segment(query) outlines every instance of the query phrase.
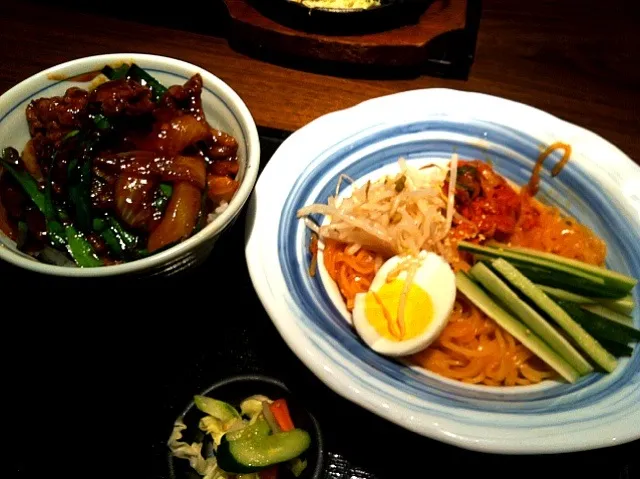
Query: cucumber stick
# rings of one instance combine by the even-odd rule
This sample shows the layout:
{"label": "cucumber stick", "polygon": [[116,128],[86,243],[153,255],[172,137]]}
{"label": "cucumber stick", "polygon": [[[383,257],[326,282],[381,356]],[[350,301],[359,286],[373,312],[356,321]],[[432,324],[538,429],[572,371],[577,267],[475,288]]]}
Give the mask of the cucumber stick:
{"label": "cucumber stick", "polygon": [[626,294],[617,289],[610,289],[601,278],[593,278],[590,280],[575,276],[574,274],[555,271],[525,263],[521,263],[507,259],[510,263],[517,267],[519,271],[534,283],[541,284],[558,288],[563,288],[571,284],[571,291],[578,294],[586,296],[601,296],[610,299],[618,299]]}
{"label": "cucumber stick", "polygon": [[546,260],[587,273],[594,274],[603,278],[613,280],[622,284],[630,291],[638,282],[638,280],[615,271],[614,271],[577,260],[564,257],[556,254],[543,252],[529,248],[517,247],[513,247],[509,249],[516,253],[525,255],[537,259]]}
{"label": "cucumber stick", "polygon": [[544,341],[582,376],[594,370],[586,359],[544,318],[534,309],[525,302],[503,281],[483,263],[477,263],[470,271],[471,275],[478,281],[518,318]]}
{"label": "cucumber stick", "polygon": [[506,260],[501,258],[493,261],[491,266],[499,273],[515,288],[528,298],[547,314],[564,330],[571,336],[582,350],[594,361],[606,371],[611,372],[617,367],[617,359],[605,349],[558,305]]}
{"label": "cucumber stick", "polygon": [[573,367],[528,328],[512,316],[487,295],[484,290],[463,272],[457,272],[456,277],[456,284],[458,289],[474,304],[503,328],[516,338],[530,350],[567,380],[572,383],[576,381],[580,375]]}
{"label": "cucumber stick", "polygon": [[296,429],[275,434],[264,437],[256,437],[249,439],[222,442],[216,452],[217,464],[225,471],[231,473],[247,473],[254,472],[275,464],[288,461],[300,455],[310,446],[311,440],[309,435],[305,430]]}
{"label": "cucumber stick", "polygon": [[[594,287],[600,285],[600,293],[606,297],[624,297],[637,284],[637,280],[613,271],[556,255],[525,248],[514,248],[502,246],[498,247],[486,247],[462,241],[458,244],[458,248],[471,253],[477,256],[496,259],[501,258],[509,261],[517,266],[529,269],[533,272],[554,272],[564,276],[569,275],[586,286],[590,285]],[[599,291],[595,288],[594,292]]]}
{"label": "cucumber stick", "polygon": [[572,303],[563,301],[558,301],[558,305],[564,309],[568,314],[586,330],[598,339],[603,339],[616,342],[625,345],[632,342],[636,342],[640,340],[640,331],[632,327],[603,318]]}
{"label": "cucumber stick", "polygon": [[590,312],[608,320],[614,322],[621,324],[626,326],[633,327],[633,319],[626,315],[618,313],[607,308],[599,304],[595,305],[582,305],[582,308]]}
{"label": "cucumber stick", "polygon": [[630,315],[635,307],[635,302],[633,296],[631,294],[619,299],[614,299],[598,298],[596,301],[606,308],[619,313],[626,315]]}
{"label": "cucumber stick", "polygon": [[[583,305],[591,305],[602,312],[602,316],[606,317],[611,311],[611,316],[621,318],[612,313],[618,313],[622,317],[631,314],[635,306],[635,302],[631,294],[619,299],[613,299],[583,296],[570,291],[541,284],[536,284],[536,286],[544,291],[549,296],[555,299],[567,301]],[[631,321],[631,318],[627,318],[624,322]]]}
{"label": "cucumber stick", "polygon": [[549,296],[556,299],[568,301],[578,304],[596,304],[597,302],[595,299],[558,288],[553,287],[546,285],[540,284],[536,284],[537,287],[543,291]]}

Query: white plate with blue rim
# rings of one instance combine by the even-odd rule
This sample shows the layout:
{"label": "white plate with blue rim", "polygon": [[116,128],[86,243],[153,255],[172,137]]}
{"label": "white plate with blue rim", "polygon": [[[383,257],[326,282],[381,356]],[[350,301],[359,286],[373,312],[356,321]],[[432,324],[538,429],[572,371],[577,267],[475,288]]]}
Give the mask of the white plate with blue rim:
{"label": "white plate with blue rim", "polygon": [[[557,453],[606,447],[640,438],[640,354],[637,345],[631,358],[622,359],[613,374],[591,373],[573,385],[549,380],[536,385],[505,388],[461,384],[378,355],[366,347],[344,317],[340,305],[321,275],[309,276],[309,231],[295,215],[300,206],[325,202],[334,192],[341,173],[357,179],[389,167],[401,157],[425,163],[449,158],[454,151],[463,159],[490,159],[495,170],[516,184],[526,184],[541,148],[559,141],[572,145],[571,161],[553,180],[549,171],[561,156],[561,151],[545,164],[539,197],[592,228],[608,245],[607,267],[640,278],[640,168],[616,147],[593,133],[528,106],[487,95],[442,89],[410,91],[368,101],[351,108],[321,117],[290,136],[270,160],[256,185],[247,220],[246,256],[253,284],[268,314],[292,351],[331,389],[363,407],[407,429],[450,444],[478,451],[517,454]],[[633,319],[636,327],[640,326],[640,314],[636,308]],[[640,300],[637,288],[633,292],[636,303]]]}

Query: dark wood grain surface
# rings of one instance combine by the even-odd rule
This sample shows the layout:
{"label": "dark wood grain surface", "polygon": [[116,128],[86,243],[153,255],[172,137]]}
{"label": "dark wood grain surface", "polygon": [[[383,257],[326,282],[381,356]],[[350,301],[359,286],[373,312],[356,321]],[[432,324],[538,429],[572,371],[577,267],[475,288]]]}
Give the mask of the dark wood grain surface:
{"label": "dark wood grain surface", "polygon": [[[0,91],[4,91],[31,74],[60,62],[87,55],[119,51],[147,52],[177,57],[208,69],[230,84],[244,99],[259,125],[292,131],[323,114],[351,106],[369,98],[416,88],[445,87],[493,94],[529,104],[595,131],[617,145],[638,162],[640,157],[640,64],[636,59],[640,46],[640,34],[636,27],[637,16],[633,2],[606,2],[591,0],[537,0],[533,2],[517,2],[510,0],[485,0],[478,40],[476,60],[468,81],[439,79],[424,76],[415,78],[349,78],[299,71],[288,67],[256,61],[232,50],[225,40],[206,33],[220,33],[224,21],[214,1],[198,8],[158,16],[156,12],[135,14],[120,1],[92,8],[93,14],[78,13],[80,6],[53,7],[49,1],[40,5],[10,0],[0,3],[0,61]],[[169,28],[158,24],[171,24],[179,28]],[[136,18],[122,21],[116,17]]]}

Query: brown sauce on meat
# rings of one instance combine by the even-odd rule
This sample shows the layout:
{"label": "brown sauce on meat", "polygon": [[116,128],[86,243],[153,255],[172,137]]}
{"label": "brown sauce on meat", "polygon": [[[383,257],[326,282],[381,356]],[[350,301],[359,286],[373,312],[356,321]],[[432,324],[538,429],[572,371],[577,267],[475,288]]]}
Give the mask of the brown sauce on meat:
{"label": "brown sauce on meat", "polygon": [[[64,210],[75,227],[84,221],[83,235],[106,265],[128,260],[115,255],[108,238],[92,228],[113,228],[109,218],[113,217],[129,235],[137,238],[138,248],[159,249],[189,236],[196,225],[223,201],[229,201],[239,186],[235,178],[238,173],[237,142],[231,135],[212,128],[207,122],[202,106],[202,78],[197,73],[183,85],[171,85],[160,97],[143,82],[130,77],[101,83],[89,90],[72,86],[61,96],[33,99],[25,111],[31,137],[27,145],[13,145],[24,151],[22,160],[16,153],[16,168],[31,175],[42,192],[49,191],[54,205]],[[47,245],[47,224],[44,216],[13,177],[5,173],[0,176],[0,230],[15,240],[17,224],[27,224],[29,248]],[[50,79],[84,83],[102,81],[99,70],[67,78],[52,73]],[[102,219],[102,225],[92,227],[85,216],[87,207],[91,218]]]}

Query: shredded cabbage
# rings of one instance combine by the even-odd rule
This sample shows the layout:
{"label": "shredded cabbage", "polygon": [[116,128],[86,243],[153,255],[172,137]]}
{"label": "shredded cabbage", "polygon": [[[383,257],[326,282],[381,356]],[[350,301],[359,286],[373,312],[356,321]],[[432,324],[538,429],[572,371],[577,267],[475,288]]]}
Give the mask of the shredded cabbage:
{"label": "shredded cabbage", "polygon": [[254,395],[244,400],[240,405],[241,414],[248,417],[250,421],[250,425],[254,423],[263,410],[263,402],[265,401],[269,403],[273,403],[268,397],[261,395]]}
{"label": "shredded cabbage", "polygon": [[221,421],[216,418],[210,415],[202,417],[199,423],[199,427],[202,431],[206,432],[211,435],[216,445],[216,446],[220,444],[222,436],[226,433],[226,431]]}
{"label": "shredded cabbage", "polygon": [[182,437],[182,432],[187,427],[181,418],[174,423],[174,427],[172,433],[168,442],[168,446],[175,457],[188,460],[192,468],[199,474],[205,476],[206,479],[226,479],[226,475],[216,477],[214,474],[217,469],[219,471],[215,458],[204,459],[201,453],[202,447],[202,443],[195,443],[189,444],[180,440]]}

